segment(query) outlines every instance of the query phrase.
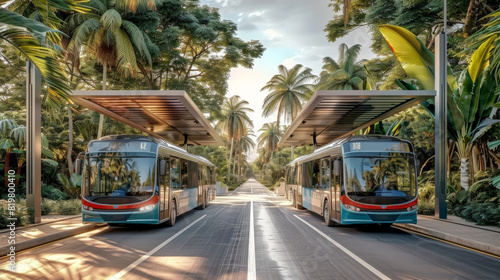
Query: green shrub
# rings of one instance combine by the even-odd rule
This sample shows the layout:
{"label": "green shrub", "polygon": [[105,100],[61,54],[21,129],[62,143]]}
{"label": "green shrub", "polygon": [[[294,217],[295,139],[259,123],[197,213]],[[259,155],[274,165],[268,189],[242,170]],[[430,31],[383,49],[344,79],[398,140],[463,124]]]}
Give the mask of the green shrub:
{"label": "green shrub", "polygon": [[418,214],[429,215],[433,215],[435,212],[435,204],[434,200],[419,200],[418,203]]}
{"label": "green shrub", "polygon": [[62,200],[67,199],[68,196],[65,193],[58,189],[50,185],[48,185],[44,183],[42,183],[42,188],[41,190],[42,198],[47,198],[53,200]]}
{"label": "green shrub", "polygon": [[81,200],[77,199],[73,199],[71,200],[61,201],[59,205],[59,214],[64,215],[76,215],[81,213]]}
{"label": "green shrub", "polygon": [[56,201],[49,199],[44,199],[46,198],[42,199],[41,208],[41,215],[58,214],[59,212],[59,204],[62,202],[58,201]]}
{"label": "green shrub", "polygon": [[500,226],[500,205],[496,203],[477,203],[475,202],[468,205],[464,206],[463,210],[460,212],[460,216],[469,221],[474,222],[479,225],[491,225]]}
{"label": "green shrub", "polygon": [[[15,225],[18,226],[23,226],[27,224],[29,220],[28,210],[26,206],[25,201],[21,200],[17,200],[15,204],[14,216],[11,218],[16,218]],[[7,219],[11,217],[8,202],[7,200],[0,200],[0,228],[7,228],[12,221]]]}

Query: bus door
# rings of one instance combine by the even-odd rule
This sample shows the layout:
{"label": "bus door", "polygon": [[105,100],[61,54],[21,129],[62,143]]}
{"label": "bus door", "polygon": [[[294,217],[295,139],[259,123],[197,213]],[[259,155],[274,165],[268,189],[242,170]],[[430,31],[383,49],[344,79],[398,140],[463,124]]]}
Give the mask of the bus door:
{"label": "bus door", "polygon": [[323,194],[321,184],[321,161],[319,159],[312,161],[312,181],[311,204],[311,211],[321,214],[323,210],[322,199]]}
{"label": "bus door", "polygon": [[341,217],[340,208],[341,208],[340,204],[340,200],[342,180],[342,171],[343,169],[342,158],[337,158],[334,160],[332,160],[332,206],[334,210],[332,214],[332,217],[340,221]]}
{"label": "bus door", "polygon": [[329,210],[333,209],[331,205],[332,205],[331,192],[331,167],[330,158],[323,158],[325,159],[321,159],[320,168],[321,168],[320,173],[321,177],[320,178],[320,183],[322,195],[321,197],[321,201],[322,212],[323,210],[323,204],[326,199],[329,203],[328,208]]}
{"label": "bus door", "polygon": [[159,157],[159,180],[158,184],[159,188],[159,219],[162,220],[169,217],[168,211],[169,195],[169,170],[170,172],[169,163],[169,159],[164,157]]}

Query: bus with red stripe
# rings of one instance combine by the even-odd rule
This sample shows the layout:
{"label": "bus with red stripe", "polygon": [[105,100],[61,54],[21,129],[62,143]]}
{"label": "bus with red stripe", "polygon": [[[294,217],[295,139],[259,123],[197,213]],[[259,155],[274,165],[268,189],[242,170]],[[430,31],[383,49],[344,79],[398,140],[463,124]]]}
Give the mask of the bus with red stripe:
{"label": "bus with red stripe", "polygon": [[394,223],[417,223],[417,182],[416,157],[412,144],[408,141],[389,136],[373,135],[365,135],[349,137],[337,140],[316,150],[310,154],[299,157],[291,162],[286,167],[286,196],[296,208],[304,208],[323,216],[326,224],[330,226],[337,224],[373,224],[390,225]]}
{"label": "bus with red stripe", "polygon": [[177,216],[196,208],[204,209],[215,196],[215,166],[205,158],[190,154],[186,151],[172,144],[162,140],[150,137],[137,135],[113,135],[89,142],[83,159],[79,159],[77,164],[82,171],[82,214],[83,222],[105,223],[112,224],[154,224],[165,223],[174,226]]}

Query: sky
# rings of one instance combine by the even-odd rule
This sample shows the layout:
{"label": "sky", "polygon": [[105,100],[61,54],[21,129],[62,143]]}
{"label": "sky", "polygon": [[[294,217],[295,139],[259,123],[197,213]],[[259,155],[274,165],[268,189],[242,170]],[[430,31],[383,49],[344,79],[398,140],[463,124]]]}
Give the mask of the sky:
{"label": "sky", "polygon": [[[371,42],[369,33],[363,29],[359,29],[334,43],[328,42],[324,29],[327,23],[334,15],[333,9],[328,6],[330,0],[201,0],[200,3],[219,8],[222,19],[234,21],[238,26],[238,37],[246,41],[253,40],[259,40],[264,46],[266,50],[261,58],[255,60],[253,69],[237,68],[233,69],[228,83],[229,87],[227,97],[238,95],[244,100],[249,101],[249,107],[255,111],[249,114],[254,124],[254,130],[256,137],[261,133],[257,132],[264,124],[276,121],[276,114],[267,118],[262,117],[262,109],[263,101],[268,92],[260,91],[271,78],[278,73],[278,66],[283,65],[290,68],[297,64],[301,64],[312,69],[315,75],[320,75],[323,57],[328,56],[338,60],[338,47],[342,42],[348,45],[361,44],[362,48],[359,59],[371,58],[373,55],[369,48]],[[248,155],[249,163],[255,159],[257,153],[253,152]]]}

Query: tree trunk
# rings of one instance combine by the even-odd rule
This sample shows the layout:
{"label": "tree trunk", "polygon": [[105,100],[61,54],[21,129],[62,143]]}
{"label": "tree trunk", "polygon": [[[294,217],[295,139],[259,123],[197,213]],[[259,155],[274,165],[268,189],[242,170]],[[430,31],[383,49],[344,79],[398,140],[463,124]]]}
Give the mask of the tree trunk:
{"label": "tree trunk", "polygon": [[471,170],[475,173],[477,173],[480,169],[478,158],[479,156],[477,149],[477,145],[474,145],[472,149],[472,154],[471,152],[472,160],[472,168]]}
{"label": "tree trunk", "polygon": [[[99,124],[98,129],[97,139],[100,139],[102,136],[103,127],[104,123],[104,115],[100,114]],[[102,89],[105,90],[106,90],[107,71],[107,64],[105,61],[103,64],[103,80]]]}
{"label": "tree trunk", "polygon": [[73,176],[74,170],[72,159],[73,141],[73,121],[71,108],[69,106],[67,107],[68,113],[68,117],[69,135],[67,151],[67,162],[69,173],[69,177]]}
{"label": "tree trunk", "polygon": [[483,4],[484,0],[471,0],[468,8],[465,20],[463,29],[463,33],[465,38],[469,37],[475,25],[478,13],[480,11],[479,9]]}
{"label": "tree trunk", "polygon": [[231,139],[230,156],[228,164],[228,173],[227,177],[228,177],[227,179],[229,180],[231,172],[231,164],[232,158],[233,146],[234,138],[231,138]]}
{"label": "tree trunk", "polygon": [[17,186],[19,185],[19,181],[21,176],[22,167],[25,161],[26,160],[22,157],[21,156],[18,160],[17,175],[15,181],[15,185]]}
{"label": "tree trunk", "polygon": [[461,187],[466,190],[470,189],[469,188],[469,159],[467,158],[461,158],[460,161],[460,177]]}

